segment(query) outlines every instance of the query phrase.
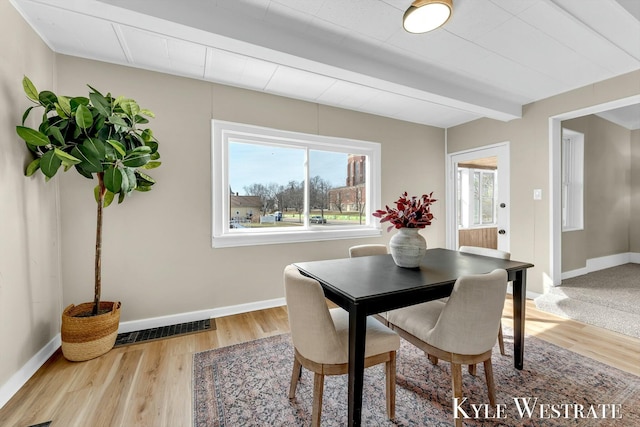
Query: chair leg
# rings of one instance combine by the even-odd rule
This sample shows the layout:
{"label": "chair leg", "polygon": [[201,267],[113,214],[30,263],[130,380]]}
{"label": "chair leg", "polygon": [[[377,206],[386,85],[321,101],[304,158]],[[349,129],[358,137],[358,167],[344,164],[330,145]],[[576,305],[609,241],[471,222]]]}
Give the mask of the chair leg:
{"label": "chair leg", "polygon": [[314,379],[313,404],[312,413],[312,427],[320,427],[321,414],[322,408],[323,393],[324,379],[324,375],[315,372]]}
{"label": "chair leg", "polygon": [[428,354],[427,355],[427,356],[429,360],[433,365],[437,365],[438,363],[438,358],[435,356]]}
{"label": "chair leg", "polygon": [[295,394],[297,386],[298,381],[301,375],[302,366],[296,357],[294,355],[294,361],[291,380],[290,385],[289,395],[289,399],[295,398]]}
{"label": "chair leg", "polygon": [[396,385],[396,352],[390,352],[390,360],[385,363],[386,373],[385,371],[386,383],[386,403],[387,415],[390,420],[395,419],[395,407]]}
{"label": "chair leg", "polygon": [[498,336],[498,341],[501,355],[506,355],[505,350],[503,336],[502,325],[500,325]]}
{"label": "chair leg", "polygon": [[468,371],[470,375],[475,376],[476,376],[477,372],[476,366],[475,364],[471,364],[469,365],[468,366]]}
{"label": "chair leg", "polygon": [[491,358],[484,361],[484,367],[486,380],[488,389],[489,401],[492,406],[495,406],[495,385],[493,375],[492,367]]}
{"label": "chair leg", "polygon": [[[453,398],[452,402],[455,411],[455,401],[460,402],[462,398],[462,366],[459,364],[451,363],[452,387],[453,394]],[[457,427],[462,427],[462,416],[454,413],[454,425]],[[458,417],[455,416],[458,415]]]}

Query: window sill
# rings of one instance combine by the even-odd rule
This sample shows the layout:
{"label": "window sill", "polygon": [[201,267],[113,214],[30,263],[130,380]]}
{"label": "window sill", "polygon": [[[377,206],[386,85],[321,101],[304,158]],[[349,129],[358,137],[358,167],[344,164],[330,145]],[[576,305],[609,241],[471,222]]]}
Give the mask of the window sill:
{"label": "window sill", "polygon": [[212,248],[218,248],[278,244],[303,243],[308,242],[370,237],[378,237],[382,234],[381,229],[377,228],[355,229],[348,229],[340,228],[320,231],[316,230],[306,230],[291,232],[281,232],[283,233],[272,232],[263,234],[255,233],[231,233],[214,236],[212,240]]}

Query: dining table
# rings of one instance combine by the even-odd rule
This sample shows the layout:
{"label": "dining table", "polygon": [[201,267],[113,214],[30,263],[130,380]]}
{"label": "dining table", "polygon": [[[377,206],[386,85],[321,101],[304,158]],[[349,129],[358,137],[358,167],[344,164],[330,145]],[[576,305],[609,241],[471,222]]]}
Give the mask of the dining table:
{"label": "dining table", "polygon": [[488,273],[496,269],[507,270],[508,279],[512,284],[514,340],[514,367],[519,370],[523,369],[526,290],[526,271],[534,265],[527,262],[500,259],[440,248],[429,249],[417,268],[403,268],[396,265],[391,255],[382,255],[301,262],[293,263],[302,274],[318,281],[322,287],[326,298],[347,311],[349,316],[348,426],[361,426],[362,398],[366,326],[367,316],[449,296],[456,280],[462,276]]}

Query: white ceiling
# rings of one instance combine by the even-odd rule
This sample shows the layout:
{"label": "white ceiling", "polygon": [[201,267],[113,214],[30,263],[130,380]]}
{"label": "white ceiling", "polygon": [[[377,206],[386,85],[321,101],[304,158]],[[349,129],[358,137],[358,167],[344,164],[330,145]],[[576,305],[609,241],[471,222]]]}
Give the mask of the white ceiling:
{"label": "white ceiling", "polygon": [[[399,119],[446,128],[483,117],[506,121],[521,117],[522,105],[599,81],[640,69],[640,0],[454,0],[454,14],[445,27],[423,35],[409,34],[402,29],[401,18],[411,0],[10,0],[54,52],[226,84]],[[640,115],[638,109],[627,113],[626,126],[640,127]]]}

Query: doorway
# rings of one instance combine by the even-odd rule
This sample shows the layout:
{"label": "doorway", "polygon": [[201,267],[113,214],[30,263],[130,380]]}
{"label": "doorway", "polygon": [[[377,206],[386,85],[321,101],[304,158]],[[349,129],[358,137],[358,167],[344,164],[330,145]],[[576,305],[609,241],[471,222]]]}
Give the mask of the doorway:
{"label": "doorway", "polygon": [[462,246],[478,246],[502,250],[509,252],[510,248],[509,222],[510,202],[509,181],[509,142],[448,154],[447,173],[447,248],[456,249]]}

